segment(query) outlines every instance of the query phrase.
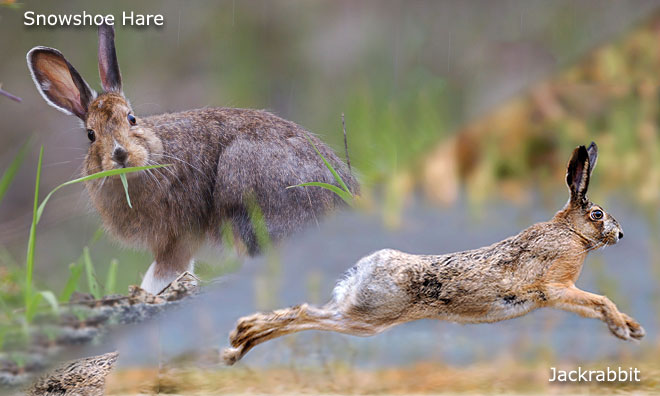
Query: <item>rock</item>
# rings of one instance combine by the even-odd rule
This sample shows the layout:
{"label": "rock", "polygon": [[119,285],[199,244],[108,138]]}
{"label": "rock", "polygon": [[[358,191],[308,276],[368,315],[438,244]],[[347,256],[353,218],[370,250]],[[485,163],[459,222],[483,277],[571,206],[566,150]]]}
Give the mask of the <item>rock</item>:
{"label": "rock", "polygon": [[102,355],[80,359],[66,363],[62,365],[38,379],[32,386],[25,390],[25,393],[30,396],[58,395],[61,396],[104,396],[105,381],[106,377],[114,366],[118,356],[118,352],[110,352]]}

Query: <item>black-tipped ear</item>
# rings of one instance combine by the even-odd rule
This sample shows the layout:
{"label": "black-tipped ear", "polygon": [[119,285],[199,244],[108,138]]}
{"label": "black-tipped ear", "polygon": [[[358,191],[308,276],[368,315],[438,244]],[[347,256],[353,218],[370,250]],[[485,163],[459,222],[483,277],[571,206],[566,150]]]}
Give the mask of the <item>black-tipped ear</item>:
{"label": "black-tipped ear", "polygon": [[114,27],[104,23],[98,27],[99,44],[98,53],[99,73],[103,89],[107,92],[121,92],[122,87],[121,76],[116,53],[114,41]]}
{"label": "black-tipped ear", "polygon": [[82,120],[86,120],[88,107],[95,96],[94,92],[75,69],[58,50],[46,47],[35,47],[27,53],[27,64],[38,90],[48,104],[67,114],[76,116]]}
{"label": "black-tipped ear", "polygon": [[592,174],[597,162],[598,154],[598,148],[593,140],[587,150],[589,158],[589,175],[591,175]]}
{"label": "black-tipped ear", "polygon": [[589,186],[590,170],[590,164],[589,153],[585,146],[580,146],[575,149],[568,164],[566,178],[566,182],[569,188],[572,202],[581,202],[586,200],[586,194]]}

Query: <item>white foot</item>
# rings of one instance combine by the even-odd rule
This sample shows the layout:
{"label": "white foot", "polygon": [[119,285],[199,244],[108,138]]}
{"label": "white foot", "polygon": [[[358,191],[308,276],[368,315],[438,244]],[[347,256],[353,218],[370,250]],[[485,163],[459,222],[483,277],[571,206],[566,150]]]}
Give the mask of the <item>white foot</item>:
{"label": "white foot", "polygon": [[[155,276],[155,269],[158,263],[154,261],[150,266],[145,274],[140,287],[151,294],[157,295],[162,291],[173,281],[177,279],[182,272],[171,271],[164,274],[160,273],[158,277]],[[187,271],[194,274],[194,260],[191,260],[188,267]]]}

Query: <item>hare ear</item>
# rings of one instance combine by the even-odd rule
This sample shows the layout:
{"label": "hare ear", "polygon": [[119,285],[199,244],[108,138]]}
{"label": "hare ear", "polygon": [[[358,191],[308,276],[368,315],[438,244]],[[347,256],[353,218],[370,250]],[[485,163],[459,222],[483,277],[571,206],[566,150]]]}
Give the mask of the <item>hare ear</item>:
{"label": "hare ear", "polygon": [[590,164],[590,155],[585,146],[580,146],[575,149],[568,164],[566,178],[566,182],[570,191],[570,198],[571,202],[584,202],[586,199],[586,195],[589,184],[590,172],[592,168]]}
{"label": "hare ear", "polygon": [[114,38],[114,27],[104,23],[98,27],[99,42],[98,53],[99,73],[103,89],[107,92],[121,92],[121,76],[115,49]]}
{"label": "hare ear", "polygon": [[95,93],[84,80],[77,71],[64,57],[58,50],[46,47],[35,47],[28,52],[27,57],[28,67],[38,90],[48,104],[67,114],[76,116],[85,121],[89,104],[95,98]]}
{"label": "hare ear", "polygon": [[587,150],[589,158],[589,175],[591,175],[592,174],[597,162],[598,154],[598,148],[593,140]]}

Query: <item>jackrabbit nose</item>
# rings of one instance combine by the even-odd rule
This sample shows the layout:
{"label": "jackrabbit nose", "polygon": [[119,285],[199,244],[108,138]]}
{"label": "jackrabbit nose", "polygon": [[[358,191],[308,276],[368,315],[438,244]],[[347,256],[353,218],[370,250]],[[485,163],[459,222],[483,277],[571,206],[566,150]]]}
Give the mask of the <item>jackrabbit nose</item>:
{"label": "jackrabbit nose", "polygon": [[621,230],[618,235],[619,239],[622,239],[624,236],[624,234]]}
{"label": "jackrabbit nose", "polygon": [[128,154],[127,150],[120,146],[116,146],[113,151],[112,158],[115,161],[120,164],[124,165],[127,159],[128,155]]}

